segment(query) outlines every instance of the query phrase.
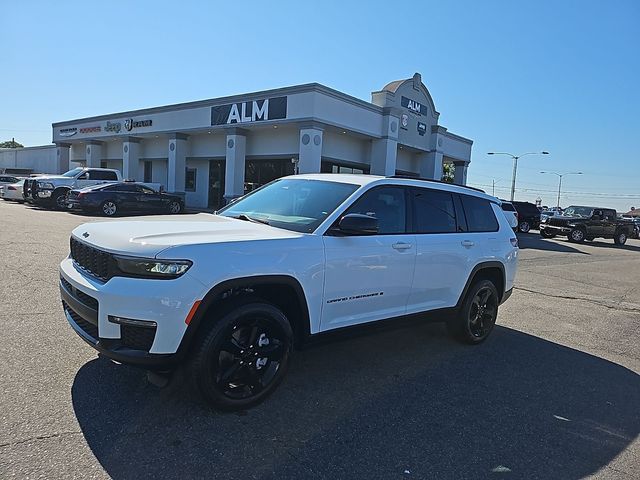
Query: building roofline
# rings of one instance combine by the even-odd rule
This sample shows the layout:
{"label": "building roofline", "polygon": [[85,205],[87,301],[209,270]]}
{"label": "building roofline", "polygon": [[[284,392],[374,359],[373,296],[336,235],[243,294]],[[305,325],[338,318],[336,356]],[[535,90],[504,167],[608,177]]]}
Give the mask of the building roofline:
{"label": "building roofline", "polygon": [[79,118],[71,120],[52,123],[52,127],[68,126],[82,122],[100,121],[123,116],[137,116],[179,110],[185,110],[204,107],[214,106],[227,103],[233,103],[259,97],[270,97],[280,95],[287,95],[310,92],[317,92],[326,94],[355,105],[378,113],[382,113],[382,108],[369,102],[347,94],[318,83],[310,83],[298,85],[278,88],[209,99],[187,102],[120,112],[116,112],[103,115]]}
{"label": "building roofline", "polygon": [[52,148],[56,148],[56,145],[52,143],[52,144],[41,145],[35,146],[29,146],[14,148],[0,148],[0,152],[11,151],[18,151],[30,149]]}
{"label": "building roofline", "polygon": [[447,131],[442,134],[442,135],[446,137],[450,137],[454,139],[459,140],[470,145],[474,144],[473,143],[473,140],[461,136],[453,133],[447,130]]}

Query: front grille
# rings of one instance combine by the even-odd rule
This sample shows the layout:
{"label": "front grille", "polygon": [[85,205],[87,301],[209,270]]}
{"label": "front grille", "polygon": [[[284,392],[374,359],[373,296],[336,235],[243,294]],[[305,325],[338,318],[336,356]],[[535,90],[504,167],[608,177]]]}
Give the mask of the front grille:
{"label": "front grille", "polygon": [[72,237],[70,243],[71,256],[75,263],[84,270],[101,280],[106,281],[113,277],[117,271],[117,263],[113,255],[90,246],[77,240]]}
{"label": "front grille", "polygon": [[62,283],[68,292],[82,303],[87,306],[94,310],[98,311],[98,300],[91,296],[72,286],[67,280],[62,277],[59,277]]}
{"label": "front grille", "polygon": [[132,349],[149,351],[153,343],[156,332],[156,327],[141,327],[121,324],[120,330],[121,332],[121,345]]}
{"label": "front grille", "polygon": [[98,327],[95,325],[85,320],[81,317],[74,311],[63,300],[62,304],[65,311],[72,319],[85,333],[97,341],[99,337],[98,334]]}
{"label": "front grille", "polygon": [[551,217],[548,220],[549,225],[554,226],[566,226],[566,221],[562,219],[559,219]]}

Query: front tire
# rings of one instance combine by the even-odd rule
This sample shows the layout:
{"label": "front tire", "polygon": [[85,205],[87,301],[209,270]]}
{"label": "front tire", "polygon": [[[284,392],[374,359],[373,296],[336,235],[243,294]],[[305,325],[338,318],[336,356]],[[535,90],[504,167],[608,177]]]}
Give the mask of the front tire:
{"label": "front tire", "polygon": [[286,374],[293,342],[293,333],[288,320],[282,311],[273,305],[256,300],[231,309],[219,319],[213,318],[209,319],[209,324],[196,345],[190,367],[190,375],[201,394],[215,409],[226,411],[241,410],[257,405],[268,397],[278,386]]}
{"label": "front tire", "polygon": [[67,209],[67,201],[68,193],[70,193],[66,190],[62,190],[55,193],[52,200],[53,200],[53,204],[55,209],[62,210]]}
{"label": "front tire", "polygon": [[101,204],[100,210],[103,215],[108,217],[112,217],[116,215],[118,210],[117,204],[114,201],[108,200]]}
{"label": "front tire", "polygon": [[547,231],[548,230],[542,229],[540,231],[540,235],[544,238],[550,239],[555,237],[556,235]]}
{"label": "front tire", "polygon": [[614,237],[614,243],[621,246],[625,244],[627,240],[627,234],[624,232],[617,232],[615,236]]}
{"label": "front tire", "polygon": [[585,234],[583,230],[579,228],[575,228],[569,233],[568,238],[571,242],[578,243],[582,243],[585,239]]}
{"label": "front tire", "polygon": [[522,221],[521,223],[520,221],[518,228],[521,233],[527,233],[530,231],[531,227],[530,223],[527,221]]}
{"label": "front tire", "polygon": [[497,290],[494,284],[489,280],[482,280],[473,284],[469,290],[464,300],[461,308],[456,317],[450,320],[447,324],[447,328],[452,336],[464,343],[471,344],[478,344],[484,341],[489,335],[493,329],[497,317],[499,300]]}

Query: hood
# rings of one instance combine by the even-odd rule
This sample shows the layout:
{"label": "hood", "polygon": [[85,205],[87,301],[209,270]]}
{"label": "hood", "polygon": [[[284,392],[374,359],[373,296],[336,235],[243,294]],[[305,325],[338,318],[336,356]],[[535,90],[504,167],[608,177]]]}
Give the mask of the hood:
{"label": "hood", "polygon": [[30,179],[39,180],[37,181],[46,180],[61,180],[59,179],[66,180],[73,180],[73,177],[66,177],[62,175],[44,175],[42,176],[33,177]]}
{"label": "hood", "polygon": [[72,236],[83,242],[109,252],[135,256],[154,257],[167,248],[180,245],[284,239],[301,237],[303,234],[256,223],[211,214],[202,213],[194,215],[147,217],[142,219],[88,223],[73,229]]}

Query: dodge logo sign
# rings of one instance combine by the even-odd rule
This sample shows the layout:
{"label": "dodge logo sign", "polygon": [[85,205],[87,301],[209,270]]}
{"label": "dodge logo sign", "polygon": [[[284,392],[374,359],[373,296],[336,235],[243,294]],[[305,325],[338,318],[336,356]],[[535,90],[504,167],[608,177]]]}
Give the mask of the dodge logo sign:
{"label": "dodge logo sign", "polygon": [[287,115],[287,97],[277,97],[268,99],[248,101],[216,106],[212,107],[211,116],[211,125],[224,125],[244,123],[269,120],[284,119]]}

